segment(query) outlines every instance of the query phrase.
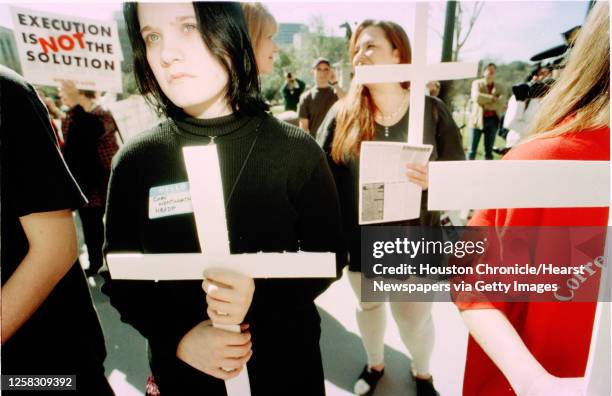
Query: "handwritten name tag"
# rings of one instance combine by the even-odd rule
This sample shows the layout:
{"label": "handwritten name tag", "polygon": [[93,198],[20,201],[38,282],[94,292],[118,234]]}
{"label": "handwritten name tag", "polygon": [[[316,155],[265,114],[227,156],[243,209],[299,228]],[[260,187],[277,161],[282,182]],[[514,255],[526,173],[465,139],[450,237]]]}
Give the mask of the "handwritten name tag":
{"label": "handwritten name tag", "polygon": [[149,219],[154,219],[188,213],[193,213],[188,181],[169,185],[152,187],[149,192]]}

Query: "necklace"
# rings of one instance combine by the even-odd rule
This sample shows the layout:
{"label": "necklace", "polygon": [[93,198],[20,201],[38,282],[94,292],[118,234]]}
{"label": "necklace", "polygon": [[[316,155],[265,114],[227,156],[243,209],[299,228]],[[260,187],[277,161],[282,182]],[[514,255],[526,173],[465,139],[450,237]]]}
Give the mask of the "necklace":
{"label": "necklace", "polygon": [[380,125],[384,126],[385,130],[384,129],[385,137],[389,137],[389,125],[382,125],[384,124],[388,124],[396,118],[404,108],[408,101],[409,95],[407,89],[404,93],[404,97],[402,101],[398,107],[393,113],[389,115],[384,115],[379,109],[375,117]]}
{"label": "necklace", "polygon": [[[227,200],[225,204],[225,208],[227,211],[237,185],[246,167],[247,163],[250,158],[252,154],[259,136],[261,135],[259,129],[264,120],[261,120],[256,127],[254,132],[255,136],[248,152],[245,158],[236,178],[233,183],[229,193]],[[209,136],[210,140],[209,145],[216,145],[215,140],[218,136]],[[219,136],[224,136],[230,133],[228,133]]]}

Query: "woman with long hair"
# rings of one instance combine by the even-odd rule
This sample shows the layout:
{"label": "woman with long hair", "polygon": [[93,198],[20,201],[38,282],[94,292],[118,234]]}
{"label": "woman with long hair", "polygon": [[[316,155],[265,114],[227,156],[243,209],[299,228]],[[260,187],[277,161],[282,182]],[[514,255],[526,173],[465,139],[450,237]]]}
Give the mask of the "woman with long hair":
{"label": "woman with long hair", "polygon": [[278,47],[274,40],[274,37],[279,29],[276,20],[265,6],[260,3],[252,3],[245,2],[240,3],[246,19],[248,29],[255,55],[258,71],[260,75],[265,75],[273,73],[274,56],[278,51]]}
{"label": "woman with long hair", "polygon": [[[388,141],[407,142],[409,107],[409,82],[377,84],[352,84],[347,95],[331,109],[317,133],[317,140],[327,153],[338,188],[345,227],[345,234],[350,256],[348,278],[357,296],[361,298],[361,229],[358,223],[359,152],[362,141]],[[434,331],[431,313],[432,302],[391,302],[391,309],[402,339],[412,357],[413,372],[417,386],[417,395],[436,395],[429,368],[429,363],[434,343]],[[354,66],[411,63],[411,49],[408,37],[403,29],[393,22],[366,20],[357,27],[350,40],[349,56]],[[385,307],[382,302],[360,302],[356,314],[368,361],[354,387],[357,394],[372,392],[384,372],[384,333],[386,324]],[[459,131],[447,109],[439,99],[427,96],[423,142],[434,146],[430,160],[463,160],[464,154]],[[421,214],[419,219],[386,225],[439,226],[439,213],[427,211],[427,167],[416,164],[406,164],[408,179],[422,187],[423,191]]]}
{"label": "woman with long hair", "polygon": [[[596,305],[596,301],[586,302],[497,302],[479,301],[475,303],[456,301],[470,332],[463,390],[464,395],[514,395],[543,396],[582,395],[581,382],[575,378],[585,376]],[[531,137],[511,149],[503,160],[591,160],[608,161],[610,157],[609,66],[609,4],[601,1],[592,10],[578,37],[559,80],[543,100],[538,114],[531,125]],[[606,228],[608,220],[609,207],[584,208],[491,209],[477,212],[469,224],[473,226],[507,227],[512,226],[585,226]],[[554,246],[555,249],[584,249],[583,246]],[[603,253],[603,241],[599,249]]]}
{"label": "woman with long hair", "polygon": [[[106,212],[106,252],[183,253],[206,251],[207,247],[199,245],[193,211],[188,203],[179,208],[169,205],[156,211],[156,205],[179,200],[184,203],[191,200],[182,149],[187,146],[215,144],[218,152],[231,253],[306,251],[341,252],[341,229],[337,195],[324,154],[314,141],[299,129],[278,121],[266,112],[268,108],[261,96],[255,58],[240,5],[228,2],[198,2],[194,3],[127,3],[123,8],[134,56],[134,70],[139,90],[167,117],[158,126],[132,140],[118,153],[113,165]],[[281,389],[291,394],[324,395],[324,383],[319,344],[320,320],[313,300],[331,284],[327,279],[257,280],[223,269],[223,264],[204,273],[204,281],[143,281],[111,280],[104,288],[123,320],[138,330],[148,340],[151,371],[162,395],[226,395],[224,380],[234,378],[247,364],[252,395],[271,395]],[[241,326],[242,333],[234,333],[213,327],[211,322]]]}

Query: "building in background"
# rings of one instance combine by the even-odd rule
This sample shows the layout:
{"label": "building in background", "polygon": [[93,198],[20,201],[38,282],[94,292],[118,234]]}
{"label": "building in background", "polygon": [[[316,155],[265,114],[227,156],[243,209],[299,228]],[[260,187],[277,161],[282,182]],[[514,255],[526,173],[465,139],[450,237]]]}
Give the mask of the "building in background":
{"label": "building in background", "polygon": [[113,13],[113,19],[116,21],[117,25],[119,40],[123,56],[124,65],[130,65],[130,71],[133,59],[130,41],[127,31],[127,27],[124,19],[122,11],[117,11]]}
{"label": "building in background", "polygon": [[119,10],[113,13],[113,19],[116,21],[119,40],[123,56],[122,67],[121,67],[123,78],[123,94],[121,98],[128,97],[133,94],[137,94],[137,90],[133,70],[133,56],[126,25],[123,15],[123,12]]}
{"label": "building in background", "polygon": [[13,30],[5,27],[0,26],[0,64],[1,64],[14,70],[20,74],[22,73],[15,41],[13,34]]}
{"label": "building in background", "polygon": [[298,23],[279,23],[278,31],[276,37],[276,43],[279,45],[293,45],[294,43],[295,36],[308,31],[308,27],[304,24]]}

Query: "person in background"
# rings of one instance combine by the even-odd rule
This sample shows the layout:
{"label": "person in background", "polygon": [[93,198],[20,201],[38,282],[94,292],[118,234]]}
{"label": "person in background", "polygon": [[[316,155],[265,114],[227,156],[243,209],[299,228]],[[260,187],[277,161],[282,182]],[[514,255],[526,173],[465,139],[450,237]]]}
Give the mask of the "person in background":
{"label": "person in background", "polygon": [[[359,157],[361,142],[368,141],[407,142],[410,111],[409,106],[409,83],[360,84],[353,82],[347,95],[331,108],[317,132],[317,141],[327,154],[334,175],[340,198],[345,235],[350,256],[348,278],[357,298],[361,299],[362,270],[361,237],[362,228],[358,222],[360,164]],[[434,326],[431,314],[432,302],[390,302],[390,307],[402,340],[412,357],[412,370],[418,396],[437,396],[429,366],[434,344]],[[408,37],[402,27],[390,21],[364,20],[355,30],[349,43],[349,58],[354,66],[363,65],[411,64],[411,49]],[[384,336],[386,325],[386,308],[384,302],[360,302],[356,311],[357,321],[368,360],[354,386],[354,392],[359,395],[371,394],[384,373]],[[444,160],[463,160],[465,156],[462,146],[460,132],[443,102],[435,97],[425,96],[424,138],[423,142],[434,147],[429,161]],[[428,167],[412,163],[406,163],[406,178],[423,189],[419,219],[385,224],[395,226],[410,226],[426,231],[440,225],[440,213],[427,210]],[[409,278],[414,282],[420,282],[418,278]]]}
{"label": "person in background", "polygon": [[283,98],[284,106],[285,111],[297,111],[298,104],[302,93],[303,93],[306,85],[303,81],[293,75],[290,71],[285,74],[285,82],[281,88],[281,93]]}
{"label": "person in background", "polygon": [[471,139],[467,157],[471,160],[475,159],[482,134],[484,136],[484,143],[485,159],[489,160],[493,160],[493,148],[495,140],[500,124],[500,120],[505,109],[504,88],[500,84],[495,82],[496,66],[493,62],[486,65],[484,72],[484,78],[475,80],[472,83],[471,89],[472,109],[469,120],[469,124],[471,129]]}
{"label": "person in background", "polygon": [[53,130],[57,138],[60,148],[63,149],[64,143],[63,135],[61,132],[61,127],[62,121],[65,116],[64,114],[56,104],[54,100],[46,96],[42,89],[36,88],[36,91],[38,95],[43,102],[49,114]]}
{"label": "person in background", "polygon": [[426,86],[427,89],[430,96],[437,97],[438,97],[440,93],[441,85],[439,81],[429,81]]}
{"label": "person in background", "polygon": [[[503,155],[509,151],[511,147],[519,143],[527,134],[530,123],[537,115],[539,111],[540,103],[552,84],[553,80],[549,78],[552,74],[551,68],[545,67],[539,67],[530,81],[531,88],[527,90],[527,95],[518,97],[518,93],[511,96],[509,100],[506,112],[503,118],[503,127],[508,131],[506,135],[506,145],[502,148],[494,148],[493,151],[501,155]],[[522,85],[527,87],[527,84]]]}
{"label": "person in background", "polygon": [[[473,303],[457,298],[456,303],[470,332],[462,394],[469,396],[483,395],[570,396],[585,395],[581,380],[585,375],[597,302],[596,298],[588,302],[496,302],[480,301]],[[530,137],[514,147],[502,160],[556,160],[609,161],[610,157],[610,58],[609,5],[605,2],[598,2],[591,11],[586,23],[579,34],[561,77],[542,101],[539,112],[528,132]],[[578,226],[607,228],[609,207],[488,209],[477,212],[468,225],[482,227],[573,227]],[[580,242],[564,246],[554,246],[555,250],[565,249],[573,256],[585,248]],[[603,254],[603,240],[600,246],[590,241],[590,245]],[[595,284],[583,285],[583,288],[597,287],[600,281],[594,276]],[[597,256],[589,254],[590,260]]]}
{"label": "person in background", "polygon": [[324,58],[318,58],[313,62],[312,67],[315,82],[315,86],[305,92],[300,99],[298,106],[299,127],[311,134],[315,138],[318,129],[329,110],[338,99],[345,96],[345,92],[339,85],[331,65],[330,61]]}
{"label": "person in background", "polygon": [[[1,266],[2,276],[1,299],[1,349],[2,375],[76,375],[71,384],[77,388],[60,393],[83,396],[108,396],[114,394],[105,377],[103,365],[106,353],[103,335],[78,258],[77,237],[71,211],[84,203],[85,199],[63,160],[45,107],[30,84],[11,70],[0,65],[1,156]],[[13,394],[5,386],[12,384],[8,379],[2,378],[3,394]],[[27,394],[20,385],[16,394]]]}
{"label": "person in background", "polygon": [[276,34],[278,29],[277,22],[264,5],[259,3],[240,2],[246,21],[252,46],[255,54],[259,76],[273,73],[274,57],[278,51],[278,47],[274,40]]}
{"label": "person in background", "polygon": [[78,210],[82,224],[84,237],[87,248],[89,260],[89,266],[86,271],[87,276],[94,276],[103,265],[103,259],[102,248],[104,240],[104,229],[103,220],[112,159],[118,150],[117,135],[118,129],[112,115],[96,103],[95,99],[96,95],[94,91],[77,90],[73,82],[65,80],[60,88],[60,96],[63,104],[69,108],[62,123],[62,130],[65,142],[64,155],[68,165],[87,198],[89,202]]}

